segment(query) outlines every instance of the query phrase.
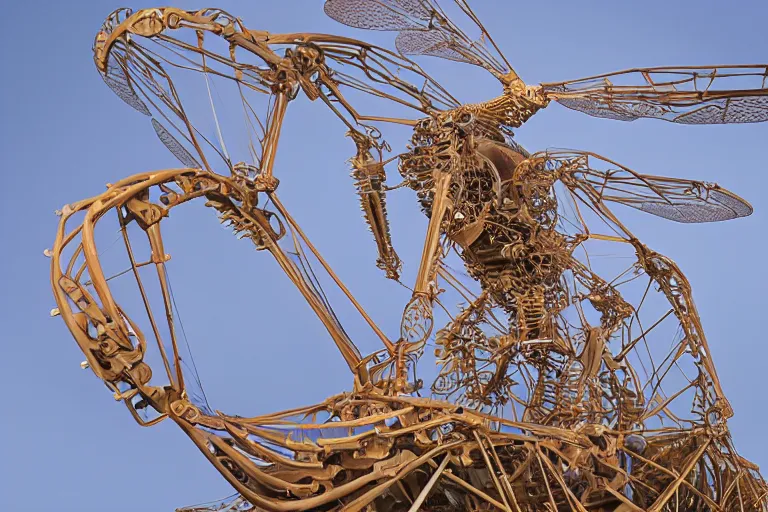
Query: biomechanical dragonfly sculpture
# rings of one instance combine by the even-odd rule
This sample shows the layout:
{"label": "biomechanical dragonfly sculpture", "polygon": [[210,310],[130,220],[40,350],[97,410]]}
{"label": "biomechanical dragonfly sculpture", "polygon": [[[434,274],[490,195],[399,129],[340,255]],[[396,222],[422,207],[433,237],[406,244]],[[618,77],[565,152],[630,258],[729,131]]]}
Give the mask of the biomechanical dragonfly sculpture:
{"label": "biomechanical dragonfly sculpture", "polygon": [[[171,418],[238,492],[233,498],[184,510],[308,510],[705,511],[768,510],[768,487],[753,464],[735,454],[726,422],[733,413],[719,383],[687,280],[673,261],[642,244],[612,210],[618,204],[678,222],[718,222],[751,214],[750,204],[715,184],[643,174],[588,151],[528,152],[514,141],[512,131],[552,102],[594,116],[627,121],[648,117],[687,125],[768,121],[768,65],[632,69],[578,80],[529,86],[516,74],[465,0],[451,5],[481,36],[472,39],[433,0],[326,0],[325,13],[353,27],[397,32],[396,52],[347,37],[308,33],[276,34],[247,28],[241,20],[215,8],[192,12],[171,8],[115,11],[106,21],[94,42],[94,61],[105,82],[119,97],[149,118],[158,136],[185,168],[142,173],[109,185],[105,193],[64,207],[52,255],[52,282],[57,309],[95,372],[142,426]],[[353,389],[313,406],[252,418],[214,413],[200,393],[195,373],[185,366],[160,226],[173,208],[198,198],[258,249],[271,254],[323,324],[352,372]],[[382,331],[331,269],[279,198],[275,158],[287,107],[302,98],[324,105],[345,124],[356,151],[351,161],[354,184],[378,251],[377,265],[387,278],[400,281],[402,262],[393,247],[384,195],[403,187],[413,189],[428,222],[416,278],[396,336]],[[500,96],[482,103],[462,104],[408,56],[429,55],[482,67],[502,83]],[[382,343],[380,351],[363,356],[348,336],[321,288],[319,273],[345,294]],[[97,249],[97,226],[117,217],[129,269],[110,276]],[[430,386],[415,377],[416,362],[432,343],[440,372]],[[410,145],[393,155],[380,130],[395,124],[413,128]],[[134,280],[139,314],[115,297],[120,280]],[[236,101],[237,131],[213,99]],[[597,252],[624,253],[621,266],[599,265]],[[196,86],[210,105],[181,101]],[[387,184],[387,171],[395,167],[404,187]],[[386,114],[358,111],[364,105],[383,105]],[[444,307],[453,295],[464,304],[457,312]],[[149,352],[155,351],[161,364],[150,368]],[[206,127],[192,120],[204,113],[210,122]],[[454,270],[448,258],[463,262],[464,271]]]}

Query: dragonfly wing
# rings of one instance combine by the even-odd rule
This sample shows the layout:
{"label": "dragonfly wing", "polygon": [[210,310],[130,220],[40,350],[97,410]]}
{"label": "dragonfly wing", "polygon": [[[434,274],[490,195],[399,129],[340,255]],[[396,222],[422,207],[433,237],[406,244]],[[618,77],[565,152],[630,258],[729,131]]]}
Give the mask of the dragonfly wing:
{"label": "dragonfly wing", "polygon": [[176,158],[184,165],[191,168],[202,168],[200,164],[176,137],[173,136],[160,122],[153,118],[152,119],[152,125],[158,137],[161,141]]}
{"label": "dragonfly wing", "polygon": [[425,31],[421,30],[407,30],[399,32],[395,42],[397,50],[404,55],[421,55],[432,56],[475,65],[482,67],[482,63],[457,40],[453,37],[443,32],[432,30]]}
{"label": "dragonfly wing", "polygon": [[722,221],[751,215],[754,211],[750,204],[735,194],[716,185],[696,182],[691,182],[694,188],[691,192],[692,195],[684,200],[669,204],[662,201],[645,201],[639,206],[628,205],[658,216],[683,223],[697,223]]}
{"label": "dragonfly wing", "polygon": [[430,11],[418,0],[328,0],[324,6],[324,11],[331,18],[346,25],[356,28],[375,30],[385,30],[396,31],[410,29],[427,28],[427,23],[430,19]]}
{"label": "dragonfly wing", "polygon": [[114,55],[110,55],[105,72],[101,74],[103,80],[110,89],[127,104],[144,115],[151,116],[151,113],[145,103],[136,92],[129,76],[123,66],[121,66],[120,61]]}
{"label": "dragonfly wing", "polygon": [[715,184],[700,181],[640,174],[606,158],[593,153],[574,151],[553,151],[534,154],[529,161],[545,167],[558,174],[563,182],[573,191],[580,192],[594,203],[612,202],[622,204],[661,217],[681,223],[697,223],[721,221],[748,216],[753,212],[751,205],[735,194]]}
{"label": "dragonfly wing", "polygon": [[641,118],[654,118],[682,124],[721,124],[763,122],[768,120],[768,65],[756,65],[736,66],[687,67],[664,67],[635,69],[564,82],[542,84],[538,90],[540,95],[547,99],[554,100],[567,107],[597,117],[629,121]]}
{"label": "dragonfly wing", "polygon": [[515,77],[507,61],[466,1],[460,0],[456,2],[459,8],[479,31],[480,35],[478,39],[472,39],[455,24],[437,3],[431,0],[327,0],[324,8],[327,15],[339,22],[357,28],[394,31],[400,32],[396,41],[396,48],[404,55],[422,55],[433,56],[483,67],[502,81],[511,76]]}
{"label": "dragonfly wing", "polygon": [[[182,21],[178,26],[170,22],[174,19],[197,21],[211,31],[238,31],[236,19],[219,10],[187,12],[170,8],[141,10],[134,14],[129,10],[120,10],[110,15],[97,36],[94,46],[94,56],[103,79],[118,96],[135,109],[152,118],[151,123],[159,139],[184,166],[228,173],[236,161],[259,163],[265,123],[260,118],[269,118],[272,93],[260,76],[260,69],[244,60],[255,60],[253,54],[237,54],[213,34],[204,39],[202,31],[186,30]],[[242,139],[224,142],[223,133]],[[209,100],[202,104],[195,100],[202,95]],[[216,111],[222,108],[226,109],[224,116]],[[239,157],[233,162],[230,155]],[[235,123],[245,125],[234,128]]]}

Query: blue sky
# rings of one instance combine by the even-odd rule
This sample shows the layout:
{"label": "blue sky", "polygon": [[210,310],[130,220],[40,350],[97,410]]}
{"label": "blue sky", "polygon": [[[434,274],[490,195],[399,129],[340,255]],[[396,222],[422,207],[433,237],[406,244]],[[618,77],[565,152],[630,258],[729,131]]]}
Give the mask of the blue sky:
{"label": "blue sky", "polygon": [[[104,17],[121,4],[100,0],[77,2],[17,2],[4,7],[4,27],[0,34],[3,75],[0,98],[0,167],[5,191],[0,202],[2,352],[0,378],[5,398],[0,432],[5,442],[0,463],[0,509],[17,512],[46,510],[52,506],[72,512],[163,510],[226,496],[230,488],[171,422],[149,429],[140,429],[95,377],[77,365],[83,359],[60,320],[47,317],[53,304],[43,250],[52,244],[57,222],[53,212],[66,203],[99,193],[107,183],[138,172],[178,166],[143,118],[118,100],[97,76],[89,48]],[[717,182],[747,199],[756,209],[751,217],[721,224],[681,225],[646,216],[633,216],[630,226],[650,247],[673,258],[688,275],[722,383],[737,415],[729,422],[741,455],[768,467],[763,426],[768,419],[768,399],[763,377],[768,348],[763,329],[768,306],[765,233],[768,221],[764,162],[768,125],[682,126],[647,119],[629,123],[596,119],[552,105],[517,131],[517,139],[531,151],[560,146],[595,151],[641,172]],[[198,205],[171,219],[165,234],[175,258],[171,273],[183,321],[208,394],[215,407],[233,414],[254,415],[315,402],[350,387],[351,379],[320,324],[267,257],[220,229],[214,216]],[[529,83],[564,80],[637,66],[768,62],[767,4],[756,0],[724,2],[646,0],[641,11],[633,2],[558,2],[474,2],[482,19],[520,75]],[[374,246],[361,220],[346,162],[354,151],[341,126],[320,106],[299,98],[290,108],[275,170],[283,182],[282,197],[324,255],[385,330],[394,333],[405,296],[397,285],[385,282],[373,268]],[[324,18],[321,0],[225,2],[218,5],[244,19],[248,27],[273,31],[337,32],[387,43],[389,34],[358,32]],[[498,92],[494,80],[467,66],[426,58],[419,61],[462,101],[485,100]],[[408,257],[415,255],[426,224],[410,192],[404,191],[390,201],[395,245]],[[353,334],[364,332],[348,310],[341,311]],[[369,335],[360,334],[359,343],[364,350],[377,348]],[[171,3],[190,10],[205,6],[186,0]],[[390,140],[400,142],[407,134],[395,132]]]}

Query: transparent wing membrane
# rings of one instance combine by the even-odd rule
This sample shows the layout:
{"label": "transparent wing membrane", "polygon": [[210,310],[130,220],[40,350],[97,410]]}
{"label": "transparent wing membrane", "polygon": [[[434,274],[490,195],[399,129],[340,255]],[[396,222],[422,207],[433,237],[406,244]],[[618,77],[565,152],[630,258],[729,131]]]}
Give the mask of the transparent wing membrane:
{"label": "transparent wing membrane", "polygon": [[715,184],[677,178],[643,175],[594,153],[563,151],[549,151],[533,155],[531,159],[561,175],[570,186],[581,189],[596,201],[619,203],[667,219],[684,223],[697,223],[722,221],[752,215],[753,209],[745,200]]}
{"label": "transparent wing membrane", "polygon": [[668,67],[636,69],[565,82],[542,84],[539,89],[540,94],[567,107],[597,117],[627,121],[643,118],[655,118],[683,124],[718,124],[763,122],[768,120],[768,66],[731,66],[670,68]]}
{"label": "transparent wing membrane", "polygon": [[[243,51],[238,52],[213,34],[206,38],[202,32],[168,29],[145,37],[135,31],[130,39],[121,36],[110,46],[105,79],[120,97],[140,111],[153,117],[152,124],[161,141],[182,164],[189,167],[200,167],[221,172],[231,172],[234,164],[240,162],[258,166],[261,157],[265,121],[269,116],[269,101],[271,92],[257,72],[265,63],[253,58],[253,54]],[[234,27],[235,20],[222,11],[205,11],[205,15],[212,16],[220,27]],[[102,32],[106,38],[113,34],[108,22]],[[185,101],[184,98],[205,98],[205,102]]]}
{"label": "transparent wing membrane", "polygon": [[325,11],[327,15],[339,22],[353,27],[365,29],[395,31],[399,32],[395,43],[399,52],[404,55],[428,55],[471,64],[483,67],[499,78],[506,77],[511,70],[509,65],[465,0],[457,0],[455,3],[460,10],[479,31],[480,38],[473,40],[454,23],[437,3],[430,0],[326,0]]}
{"label": "transparent wing membrane", "polygon": [[412,29],[428,29],[427,25],[432,17],[430,4],[419,0],[333,0],[325,3],[324,9],[326,14],[337,21],[356,28],[393,31]]}

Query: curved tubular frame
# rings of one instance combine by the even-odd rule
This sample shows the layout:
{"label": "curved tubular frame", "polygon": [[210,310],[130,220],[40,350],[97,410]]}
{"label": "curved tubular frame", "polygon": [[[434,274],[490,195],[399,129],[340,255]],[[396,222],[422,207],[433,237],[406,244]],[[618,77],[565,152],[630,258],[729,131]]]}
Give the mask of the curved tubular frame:
{"label": "curved tubular frame", "polygon": [[[147,426],[170,416],[247,502],[266,510],[283,511],[325,508],[353,511],[372,506],[382,509],[422,502],[435,484],[470,507],[522,511],[536,503],[567,504],[573,510],[593,510],[595,497],[632,504],[619,489],[630,484],[636,491],[659,489],[645,498],[654,502],[647,510],[659,511],[672,499],[701,500],[714,510],[732,510],[734,503],[758,504],[766,489],[749,464],[738,457],[738,466],[721,473],[714,491],[690,475],[700,464],[717,467],[734,452],[723,424],[689,430],[666,429],[644,433],[650,448],[638,447],[632,431],[616,431],[588,424],[574,430],[527,422],[514,422],[464,409],[448,402],[385,395],[367,380],[353,348],[334,338],[357,372],[355,393],[334,396],[319,405],[253,418],[210,413],[191,402],[186,392],[176,341],[172,339],[172,354],[162,353],[169,386],[153,386],[151,371],[144,360],[148,339],[115,301],[101,267],[94,235],[96,223],[109,211],[117,208],[123,229],[133,221],[147,234],[152,254],[149,261],[138,264],[130,253],[134,273],[143,265],[155,265],[162,284],[165,260],[159,225],[173,207],[204,196],[217,212],[260,248],[272,252],[290,277],[293,267],[277,244],[284,230],[270,223],[270,213],[254,207],[252,192],[230,179],[193,168],[140,174],[111,185],[105,193],[65,207],[52,253],[52,280],[59,311],[95,374],[114,390],[116,399],[123,400],[139,423]],[[600,463],[613,477],[583,472],[586,488],[581,496],[574,495],[573,474],[561,468],[587,468]],[[139,403],[157,410],[158,418],[146,422],[140,417]],[[164,191],[159,204],[148,199],[152,186]],[[79,211],[83,214],[83,223],[68,231],[68,224]],[[173,324],[166,289],[163,294],[167,323]],[[660,457],[672,445],[683,459]],[[661,257],[637,245],[647,262]],[[333,321],[329,318],[326,326],[334,337]],[[323,319],[323,307],[317,306],[318,315]],[[163,344],[154,328],[161,352]]]}
{"label": "curved tubular frame", "polygon": [[[223,176],[196,169],[176,169],[136,175],[111,185],[105,193],[68,206],[64,209],[52,253],[51,281],[59,312],[86,356],[88,365],[128,403],[140,391],[160,413],[166,413],[165,397],[171,389],[177,395],[185,394],[184,377],[179,363],[180,355],[174,328],[170,296],[164,266],[168,257],[164,251],[159,224],[172,208],[194,199],[204,197],[208,199],[207,205],[217,210],[223,221],[229,222],[260,249],[268,250],[291,280],[298,288],[327,329],[354,374],[358,375],[362,385],[367,379],[360,353],[278,242],[286,233],[282,222],[276,229],[271,221],[275,214],[255,207],[256,193]],[[156,267],[163,299],[165,320],[170,334],[172,353],[168,353],[161,339],[156,317],[151,309],[137,269],[138,265],[124,236],[135,276],[169,381],[168,388],[146,388],[151,377],[151,370],[142,361],[147,345],[145,334],[124,313],[113,297],[100,263],[94,235],[96,223],[111,209],[117,209],[123,231],[130,222],[137,222],[147,236],[152,253],[149,263]],[[155,186],[165,192],[159,205],[149,200],[149,190]],[[68,232],[67,222],[78,212],[85,214],[82,223]],[[118,392],[120,383],[130,385],[130,391]],[[70,259],[65,259],[63,252],[70,249],[74,252]],[[83,275],[88,275],[88,283],[83,283]],[[76,268],[79,257],[84,261]],[[281,214],[287,215],[280,205]]]}

